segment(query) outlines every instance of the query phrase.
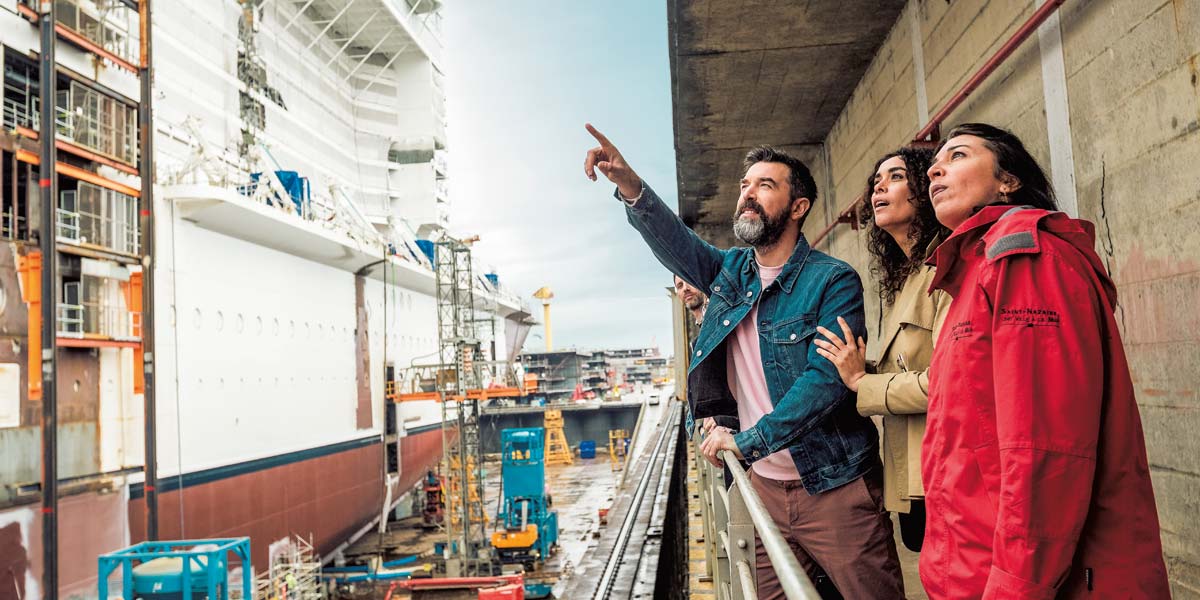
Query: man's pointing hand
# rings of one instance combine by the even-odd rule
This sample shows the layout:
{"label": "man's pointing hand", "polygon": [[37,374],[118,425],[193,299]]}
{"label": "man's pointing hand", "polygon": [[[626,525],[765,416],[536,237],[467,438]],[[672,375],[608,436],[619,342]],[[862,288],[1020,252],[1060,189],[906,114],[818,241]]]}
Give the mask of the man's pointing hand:
{"label": "man's pointing hand", "polygon": [[616,185],[621,195],[625,198],[631,199],[640,195],[642,188],[641,179],[626,162],[614,145],[601,133],[590,124],[585,124],[587,131],[598,141],[600,145],[588,151],[586,157],[584,167],[586,176],[593,181],[597,180],[595,172],[597,168],[608,180]]}

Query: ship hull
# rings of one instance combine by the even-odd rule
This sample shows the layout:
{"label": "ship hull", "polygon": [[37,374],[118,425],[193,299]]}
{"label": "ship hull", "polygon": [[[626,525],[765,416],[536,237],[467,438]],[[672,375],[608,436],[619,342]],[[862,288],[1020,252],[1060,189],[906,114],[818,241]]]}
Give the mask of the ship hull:
{"label": "ship hull", "polygon": [[[159,479],[159,533],[161,539],[195,539],[248,536],[252,539],[252,561],[259,572],[268,567],[271,545],[296,535],[311,540],[318,554],[325,556],[381,515],[386,492],[380,439],[372,437],[201,471]],[[427,469],[436,469],[442,451],[440,427],[432,427],[400,439],[401,469],[391,496],[397,499],[422,479]],[[145,540],[145,498],[141,484],[131,486],[131,497],[128,508],[131,538],[135,541]]]}

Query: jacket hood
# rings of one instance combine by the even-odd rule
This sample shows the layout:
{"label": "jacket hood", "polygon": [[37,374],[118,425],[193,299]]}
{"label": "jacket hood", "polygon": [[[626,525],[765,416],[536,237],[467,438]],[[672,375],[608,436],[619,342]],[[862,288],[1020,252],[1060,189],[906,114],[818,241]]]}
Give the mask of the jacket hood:
{"label": "jacket hood", "polygon": [[1072,218],[1064,212],[1007,205],[987,206],[965,222],[935,251],[927,262],[936,266],[938,273],[931,284],[930,290],[934,289],[954,267],[964,246],[979,241],[985,250],[985,259],[990,263],[1014,254],[1035,254],[1041,252],[1046,236],[1052,236],[1076,249],[1090,264],[1111,305],[1117,303],[1117,290],[1095,248],[1095,228],[1093,222]]}

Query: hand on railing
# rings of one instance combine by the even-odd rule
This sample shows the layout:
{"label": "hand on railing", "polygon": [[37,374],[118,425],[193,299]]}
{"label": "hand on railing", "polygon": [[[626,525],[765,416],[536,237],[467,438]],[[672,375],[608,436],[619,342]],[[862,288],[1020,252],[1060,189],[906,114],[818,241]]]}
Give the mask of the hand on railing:
{"label": "hand on railing", "polygon": [[[776,572],[785,596],[790,600],[819,600],[820,596],[797,559],[750,482],[750,478],[739,462],[741,456],[735,450],[722,448],[714,451],[712,457],[706,456],[707,460],[717,466],[725,464],[732,479],[731,485],[726,489],[726,482],[720,471],[711,471],[700,477],[711,488],[702,496],[706,499],[703,508],[712,530],[707,532],[724,550],[729,562],[711,561],[710,572],[719,585],[728,585],[733,598],[756,598],[754,537],[761,540],[769,562]],[[696,443],[703,454],[705,445],[724,433],[732,443],[732,437],[726,429],[712,423]],[[710,469],[700,464],[700,470]],[[702,419],[701,428],[707,427]]]}
{"label": "hand on railing", "polygon": [[720,456],[720,452],[727,451],[738,460],[744,458],[733,437],[732,431],[728,428],[714,425],[708,431],[701,444],[701,453],[713,465],[719,467],[723,466],[723,460]]}

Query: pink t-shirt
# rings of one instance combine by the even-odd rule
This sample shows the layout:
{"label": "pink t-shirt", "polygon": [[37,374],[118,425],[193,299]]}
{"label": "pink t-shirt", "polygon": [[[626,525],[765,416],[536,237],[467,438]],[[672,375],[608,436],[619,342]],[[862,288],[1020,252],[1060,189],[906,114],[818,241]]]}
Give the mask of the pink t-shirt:
{"label": "pink t-shirt", "polygon": [[[774,411],[762,363],[757,324],[758,301],[756,301],[747,317],[740,322],[732,333],[727,349],[727,378],[738,407],[740,429],[744,431],[756,425],[763,416]],[[752,469],[761,476],[772,480],[791,481],[801,479],[789,451],[785,448],[753,463]],[[765,290],[778,276],[784,267],[764,267],[758,264],[761,286]]]}

